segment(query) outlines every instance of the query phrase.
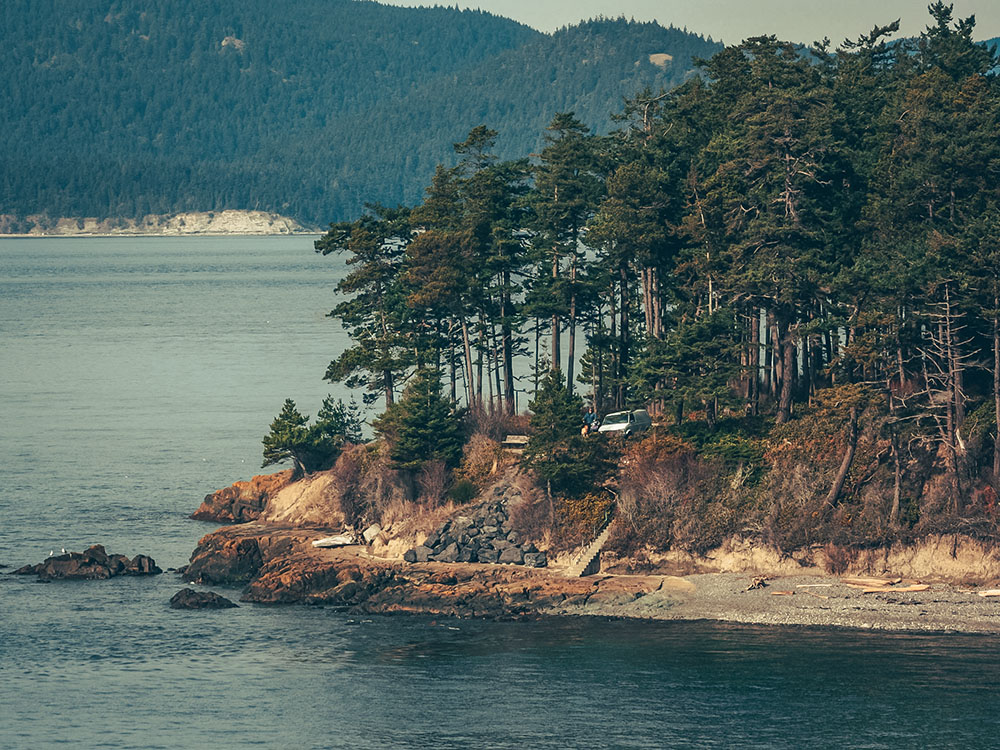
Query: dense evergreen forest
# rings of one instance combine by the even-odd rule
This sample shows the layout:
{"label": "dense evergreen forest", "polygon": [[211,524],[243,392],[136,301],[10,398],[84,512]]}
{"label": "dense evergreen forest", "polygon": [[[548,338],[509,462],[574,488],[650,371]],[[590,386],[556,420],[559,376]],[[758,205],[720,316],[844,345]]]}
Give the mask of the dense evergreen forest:
{"label": "dense evergreen forest", "polygon": [[[619,543],[706,548],[729,534],[753,534],[786,549],[814,543],[869,544],[946,531],[998,538],[996,494],[1000,473],[1000,87],[995,50],[973,43],[974,19],[954,19],[951,7],[938,1],[920,38],[894,41],[895,22],[839,46],[801,47],[765,36],[728,47],[703,63],[703,74],[668,92],[648,88],[627,101],[612,135],[596,135],[572,112],[554,114],[536,154],[515,161],[498,158],[500,133],[480,124],[455,146],[457,162],[439,166],[421,202],[411,208],[374,207],[355,221],[336,223],[315,247],[347,258],[351,271],[338,287],[343,299],[331,313],[351,332],[355,344],[331,363],[326,378],[364,387],[369,400],[384,399],[388,409],[376,424],[399,468],[436,459],[459,466],[455,433],[444,429],[441,400],[494,438],[517,425],[517,391],[529,393],[533,434],[525,457],[549,490],[549,523],[598,505],[601,483],[616,472],[620,510],[630,522]],[[583,399],[601,413],[646,406],[665,426],[630,447],[578,435]]]}
{"label": "dense evergreen forest", "polygon": [[597,20],[547,35],[491,14],[445,8],[407,9],[351,0],[233,0],[148,3],[126,0],[7,0],[0,11],[0,68],[3,72],[4,107],[0,111],[0,214],[137,218],[149,213],[249,209],[275,211],[314,227],[359,214],[366,201],[414,203],[439,162],[449,158],[451,144],[483,120],[500,129],[496,152],[505,158],[535,150],[550,113],[571,109],[596,132],[608,132],[623,97],[645,87],[670,88],[686,80],[693,56],[708,57],[722,46],[694,34],[649,23]]}

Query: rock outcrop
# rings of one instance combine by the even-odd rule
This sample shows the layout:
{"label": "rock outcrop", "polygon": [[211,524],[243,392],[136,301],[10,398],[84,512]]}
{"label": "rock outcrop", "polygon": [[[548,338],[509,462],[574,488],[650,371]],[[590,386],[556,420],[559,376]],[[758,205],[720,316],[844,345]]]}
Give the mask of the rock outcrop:
{"label": "rock outcrop", "polygon": [[169,606],[173,609],[189,609],[193,610],[234,608],[239,606],[226,598],[214,592],[198,592],[189,588],[185,588],[175,594],[170,600]]}
{"label": "rock outcrop", "polygon": [[548,563],[546,552],[540,551],[532,542],[524,542],[510,524],[506,500],[501,497],[482,503],[463,514],[450,519],[428,536],[422,544],[404,553],[404,561],[412,563],[422,563],[432,561],[450,563],[492,563],[520,565],[537,568],[546,567]]}
{"label": "rock outcrop", "polygon": [[334,471],[328,470],[312,473],[297,481],[288,483],[272,493],[259,518],[261,522],[278,526],[320,526],[338,529],[344,525],[345,521],[339,502],[339,484],[340,480]]}
{"label": "rock outcrop", "polygon": [[192,519],[210,521],[221,523],[243,523],[255,520],[260,516],[271,497],[290,484],[293,471],[290,469],[273,474],[254,476],[250,481],[238,481],[230,486],[207,495],[198,509],[191,515]]}
{"label": "rock outcrop", "polygon": [[27,565],[14,571],[13,574],[24,575],[37,575],[40,581],[47,581],[63,579],[88,580],[106,579],[121,575],[154,575],[163,572],[151,557],[141,554],[131,559],[122,554],[108,554],[102,545],[95,545],[80,553],[70,552],[50,557],[36,565]]}
{"label": "rock outcrop", "polygon": [[316,604],[341,607],[357,613],[405,613],[469,617],[518,618],[551,613],[560,608],[581,606],[595,596],[600,597],[606,584],[604,578],[568,579],[548,572],[520,566],[428,562],[412,564],[370,557],[363,546],[323,549],[311,547],[311,541],[330,533],[328,529],[275,528],[258,522],[219,530],[202,538],[183,577],[200,583],[244,585],[240,601],[268,604]]}
{"label": "rock outcrop", "polygon": [[207,585],[233,585],[246,584],[257,578],[266,565],[278,560],[306,555],[314,559],[321,551],[311,547],[311,542],[331,534],[332,530],[327,527],[307,527],[275,526],[257,522],[253,522],[220,529],[204,536],[199,542],[182,574],[184,580]]}

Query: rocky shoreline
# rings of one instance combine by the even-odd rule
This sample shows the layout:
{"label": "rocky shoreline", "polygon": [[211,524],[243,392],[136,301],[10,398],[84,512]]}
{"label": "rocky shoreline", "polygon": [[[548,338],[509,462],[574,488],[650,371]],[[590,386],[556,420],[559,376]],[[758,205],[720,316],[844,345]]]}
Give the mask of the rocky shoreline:
{"label": "rocky shoreline", "polygon": [[263,604],[305,604],[337,607],[357,614],[412,614],[466,618],[525,619],[554,616],[579,616],[665,620],[708,620],[755,625],[812,626],[912,632],[956,632],[1000,635],[1000,599],[977,596],[984,588],[933,581],[925,591],[907,591],[905,586],[866,593],[832,576],[786,575],[765,580],[760,588],[748,588],[755,576],[744,572],[722,572],[685,575],[597,575],[578,578],[565,577],[560,566],[544,569],[499,564],[426,562],[418,563],[375,557],[363,545],[329,549],[312,548],[311,541],[329,533],[329,528],[282,528],[252,523],[222,529],[203,537],[182,577],[194,583],[244,587],[239,601]]}
{"label": "rocky shoreline", "polygon": [[510,510],[521,500],[509,477],[500,477],[479,503],[439,512],[366,534],[368,543],[332,548],[313,547],[311,542],[343,532],[343,519],[331,498],[333,475],[322,471],[293,483],[288,471],[240,482],[209,495],[193,517],[230,524],[202,537],[181,575],[185,581],[208,586],[240,587],[242,603],[327,605],[360,614],[408,614],[505,619],[576,616],[670,620],[703,620],[760,625],[818,626],[916,632],[932,631],[1000,634],[1000,597],[979,596],[1000,583],[1000,553],[966,537],[932,539],[911,547],[869,551],[855,557],[846,575],[903,576],[868,591],[825,573],[822,550],[805,550],[790,556],[745,540],[734,540],[699,558],[679,551],[641,554],[641,559],[606,554],[600,573],[582,577],[568,576],[572,554],[555,555],[519,535],[510,522]]}
{"label": "rocky shoreline", "polygon": [[101,237],[186,236],[243,236],[248,235],[267,236],[316,234],[319,230],[303,226],[293,219],[274,213],[257,210],[226,209],[219,211],[196,211],[173,214],[150,214],[138,219],[128,218],[111,219],[92,217],[50,217],[43,215],[17,216],[0,213],[0,237],[14,238]]}

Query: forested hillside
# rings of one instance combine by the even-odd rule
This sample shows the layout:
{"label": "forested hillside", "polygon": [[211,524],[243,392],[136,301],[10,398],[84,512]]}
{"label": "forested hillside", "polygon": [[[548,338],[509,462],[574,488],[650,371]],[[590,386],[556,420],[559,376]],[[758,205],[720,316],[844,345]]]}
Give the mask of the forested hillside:
{"label": "forested hillside", "polygon": [[[362,387],[389,407],[375,425],[397,469],[458,464],[455,433],[444,430],[441,401],[469,409],[475,431],[498,436],[530,397],[532,435],[524,455],[550,499],[536,519],[554,526],[607,505],[606,482],[617,482],[623,547],[707,549],[729,536],[750,535],[787,551],[822,543],[868,546],[945,532],[1000,540],[1000,147],[1000,91],[996,52],[973,42],[974,19],[954,19],[949,5],[937,2],[924,35],[895,42],[896,22],[839,47],[803,48],[771,37],[748,39],[713,56],[699,76],[664,96],[644,92],[626,103],[620,130],[602,138],[569,113],[554,113],[537,156],[507,163],[493,155],[497,133],[478,126],[456,148],[459,165],[438,169],[422,202],[412,208],[382,209],[331,227],[316,249],[348,258],[352,271],[338,286],[342,296],[333,312],[355,339],[330,365],[325,377]],[[578,434],[584,400],[601,413],[645,407],[664,424],[619,461],[622,444]]]}
{"label": "forested hillside", "polygon": [[681,83],[690,72],[692,56],[710,57],[720,45],[680,30],[622,21],[595,21],[547,35],[491,14],[443,8],[407,9],[351,0],[221,0],[211,3],[188,0],[149,4],[133,0],[7,0],[0,12],[0,67],[5,95],[0,115],[0,214],[119,217],[190,210],[258,209],[278,212],[315,226],[356,215],[366,201],[415,202],[437,165],[471,127],[484,121],[504,134],[496,146],[503,157],[533,151],[551,112],[570,109],[595,130],[606,132],[623,97],[646,87],[657,90]]}

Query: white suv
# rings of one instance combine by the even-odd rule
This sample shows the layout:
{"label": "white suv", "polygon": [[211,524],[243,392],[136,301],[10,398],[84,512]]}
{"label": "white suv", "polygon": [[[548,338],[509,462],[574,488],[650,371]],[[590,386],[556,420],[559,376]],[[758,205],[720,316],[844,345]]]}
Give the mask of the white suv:
{"label": "white suv", "polygon": [[607,414],[598,430],[599,433],[617,433],[625,437],[645,431],[652,425],[651,418],[645,409],[618,412]]}

